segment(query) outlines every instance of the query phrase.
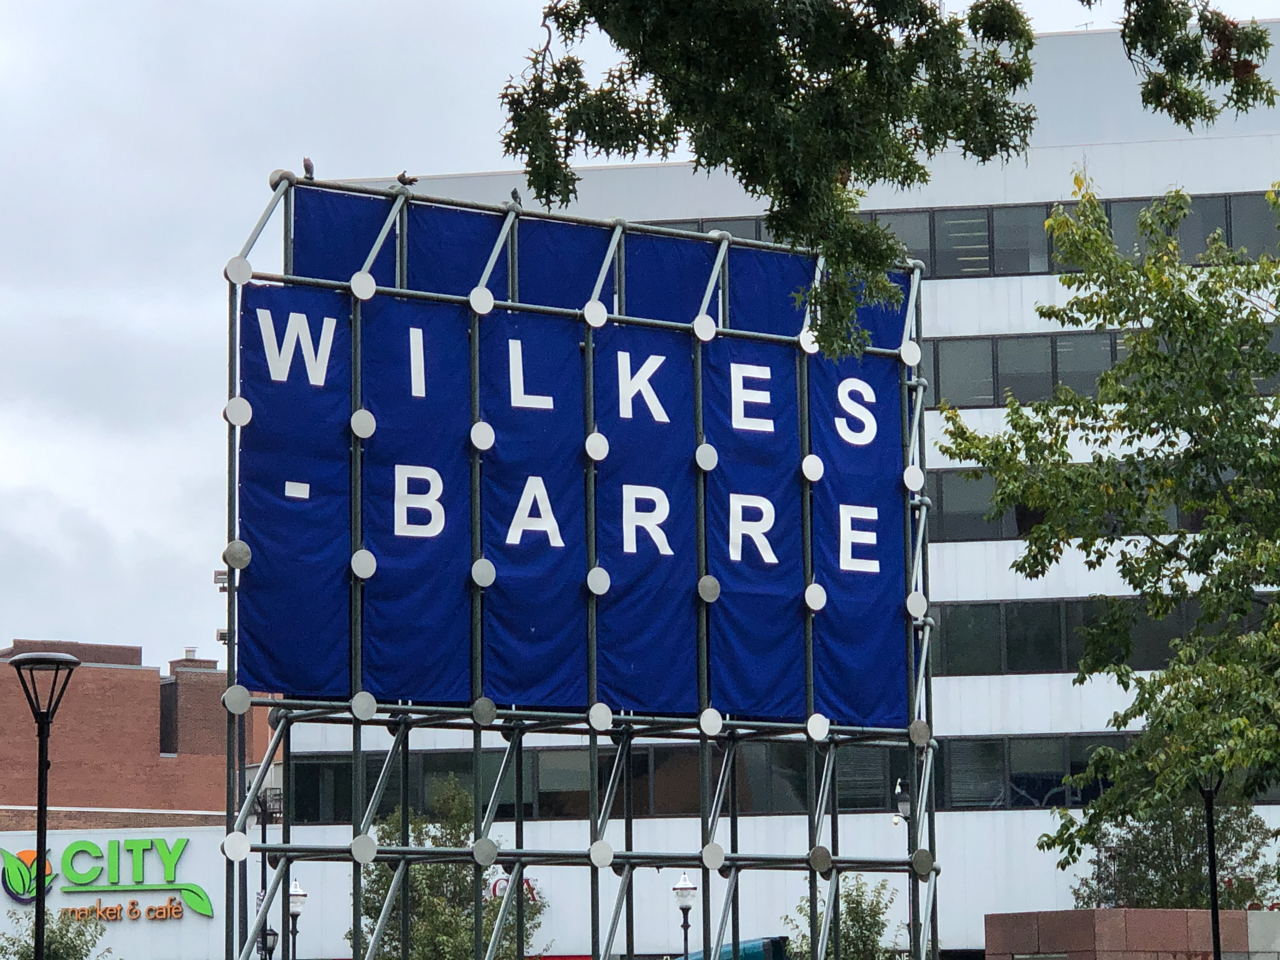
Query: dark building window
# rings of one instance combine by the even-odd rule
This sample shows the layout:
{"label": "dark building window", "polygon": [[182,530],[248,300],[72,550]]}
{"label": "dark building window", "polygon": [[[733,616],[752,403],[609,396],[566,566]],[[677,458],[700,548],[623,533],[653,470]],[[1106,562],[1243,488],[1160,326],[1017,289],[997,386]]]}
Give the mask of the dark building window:
{"label": "dark building window", "polygon": [[990,239],[987,207],[936,211],[934,215],[935,275],[941,277],[985,276],[991,273]]}
{"label": "dark building window", "polygon": [[1151,200],[1135,200],[1111,201],[1108,205],[1108,211],[1111,223],[1113,239],[1120,254],[1124,256],[1140,255],[1145,251],[1146,241],[1140,235],[1137,221],[1139,213],[1150,205]]}
{"label": "dark building window", "polygon": [[1179,226],[1178,237],[1181,260],[1187,263],[1196,263],[1198,257],[1206,251],[1209,237],[1216,231],[1221,231],[1224,240],[1226,236],[1227,216],[1227,202],[1225,197],[1199,197],[1194,200],[1188,215]]}
{"label": "dark building window", "polygon": [[[989,675],[1002,673],[1001,611],[998,603],[974,603],[934,607],[934,617],[938,624],[937,635],[931,642],[936,650],[942,651],[943,669],[936,672],[946,675]],[[935,670],[939,662],[935,659]]]}
{"label": "dark building window", "polygon": [[1041,738],[1014,738],[1009,740],[1009,787],[1011,806],[1016,808],[1066,806],[1068,801],[1067,790],[1063,783],[1066,772],[1064,753],[1065,743],[1062,737],[1045,737]]}
{"label": "dark building window", "polygon": [[987,338],[969,339],[944,339],[933,341],[937,360],[937,372],[935,397],[957,407],[992,405],[995,398],[991,339]]}
{"label": "dark building window", "polygon": [[1233,195],[1230,202],[1231,245],[1236,248],[1244,247],[1250,256],[1256,257],[1265,253],[1273,257],[1280,255],[1280,231],[1276,215],[1263,194]]}
{"label": "dark building window", "polygon": [[1034,602],[1013,602],[1004,605],[1006,636],[1006,669],[1011,673],[1055,672],[1064,669],[1061,607],[1058,603]]}
{"label": "dark building window", "polygon": [[708,220],[702,221],[702,232],[708,232],[718,230],[726,232],[737,238],[753,240],[759,239],[758,232],[758,226],[760,222],[757,218],[732,218],[728,219]]}
{"label": "dark building window", "polygon": [[1099,376],[1113,366],[1113,336],[1108,333],[1093,333],[1070,336],[1059,336],[1054,338],[1055,344],[1057,379],[1059,383],[1084,396],[1097,397]]}
{"label": "dark building window", "polygon": [[954,740],[946,743],[945,748],[949,805],[954,808],[1002,808],[1006,801],[1006,778],[1004,758],[1004,741],[1000,739],[987,740]]}
{"label": "dark building window", "polygon": [[1049,267],[1049,248],[1045,225],[1048,210],[1045,205],[1016,207],[995,207],[992,212],[992,228],[994,243],[994,266],[996,275],[1006,275],[1048,273]]}
{"label": "dark building window", "polygon": [[926,273],[930,272],[931,267],[930,216],[927,211],[913,212],[905,211],[897,213],[880,214],[875,218],[905,245],[909,257],[920,260],[926,264]]}
{"label": "dark building window", "polygon": [[994,520],[986,519],[994,489],[994,480],[987,475],[971,481],[959,471],[930,471],[927,477],[927,493],[933,505],[933,510],[928,519],[931,539],[938,542],[957,541],[1014,539],[1018,534],[1013,510],[1008,510]]}
{"label": "dark building window", "polygon": [[1054,382],[1051,338],[1047,336],[996,337],[1000,399],[1003,403],[1005,393],[1011,393],[1019,403],[1026,404],[1047,399],[1052,395]]}

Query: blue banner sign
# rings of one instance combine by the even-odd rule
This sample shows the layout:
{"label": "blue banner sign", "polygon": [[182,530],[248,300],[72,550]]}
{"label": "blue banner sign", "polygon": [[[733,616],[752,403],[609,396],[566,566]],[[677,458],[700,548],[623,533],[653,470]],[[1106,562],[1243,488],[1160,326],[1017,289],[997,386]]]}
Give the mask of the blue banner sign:
{"label": "blue banner sign", "polygon": [[906,307],[866,310],[858,317],[880,351],[836,363],[806,349],[803,308],[795,294],[815,276],[812,258],[715,236],[699,239],[413,201],[398,217],[370,271],[379,291],[360,301],[346,285],[363,266],[391,210],[391,200],[299,186],[294,193],[293,275],[319,283],[246,284],[240,303],[240,392],[253,414],[239,432],[238,533],[253,551],[237,590],[238,680],[250,689],[308,698],[345,698],[360,688],[383,700],[462,705],[481,695],[520,708],[581,711],[595,702],[646,715],[688,715],[708,706],[737,717],[797,721],[816,711],[843,725],[902,728],[908,721],[907,510],[903,343]]}

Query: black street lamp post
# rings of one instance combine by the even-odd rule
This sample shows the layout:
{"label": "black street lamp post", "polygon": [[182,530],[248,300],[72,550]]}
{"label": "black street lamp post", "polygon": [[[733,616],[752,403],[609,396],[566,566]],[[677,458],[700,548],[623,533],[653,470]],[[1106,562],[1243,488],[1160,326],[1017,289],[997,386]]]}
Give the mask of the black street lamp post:
{"label": "black street lamp post", "polygon": [[48,741],[52,721],[64,694],[72,672],[81,662],[69,654],[30,652],[12,656],[9,662],[16,670],[37,726],[38,736],[38,784],[36,858],[34,864],[36,892],[35,907],[34,960],[44,960],[46,898],[48,791]]}
{"label": "black street lamp post", "polygon": [[682,872],[680,878],[673,888],[677,904],[682,914],[683,948],[684,960],[689,960],[689,932],[690,928],[689,915],[696,896],[697,886],[688,878],[687,873]]}

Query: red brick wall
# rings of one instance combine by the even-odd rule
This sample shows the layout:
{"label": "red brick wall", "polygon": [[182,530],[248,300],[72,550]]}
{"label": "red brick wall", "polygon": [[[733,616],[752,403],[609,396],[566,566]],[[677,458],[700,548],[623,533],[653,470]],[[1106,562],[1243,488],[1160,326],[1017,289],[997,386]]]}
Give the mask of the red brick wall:
{"label": "red brick wall", "polygon": [[[141,648],[30,642],[25,648],[74,653],[85,661],[74,673],[53,724],[50,742],[49,806],[218,811],[225,807],[225,735],[227,715],[220,702],[226,675],[206,668],[210,662],[186,661],[197,669],[184,669],[180,661],[174,664],[178,695],[178,755],[159,755],[160,675],[157,668],[140,666]],[[36,799],[37,732],[15,671],[0,663],[0,714],[7,735],[0,737],[0,805],[35,805]],[[126,826],[194,822],[186,817],[172,820],[165,815],[121,815],[51,811],[52,826]],[[0,811],[0,829],[34,828],[35,811]],[[23,652],[16,640],[13,650],[0,653]],[[89,660],[115,659],[111,665]],[[124,816],[129,823],[114,822]]]}

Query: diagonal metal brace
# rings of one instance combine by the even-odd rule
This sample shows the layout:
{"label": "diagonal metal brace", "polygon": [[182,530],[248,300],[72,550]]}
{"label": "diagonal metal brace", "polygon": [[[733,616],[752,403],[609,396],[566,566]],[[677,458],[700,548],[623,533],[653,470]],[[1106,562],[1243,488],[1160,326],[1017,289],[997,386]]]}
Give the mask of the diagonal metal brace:
{"label": "diagonal metal brace", "polygon": [[715,835],[723,807],[724,800],[733,767],[733,762],[736,754],[737,738],[731,737],[726,748],[712,804],[707,836],[707,842],[714,840]]}
{"label": "diagonal metal brace", "polygon": [[282,178],[277,185],[269,202],[254,227],[238,255],[241,258],[247,258],[257,241],[279,202],[292,184],[289,178]]}
{"label": "diagonal metal brace", "polygon": [[823,917],[818,952],[814,955],[820,958],[826,957],[833,918],[836,912],[836,904],[839,893],[839,883],[840,875],[837,870],[833,870],[830,882],[826,906]]}
{"label": "diagonal metal brace", "polygon": [[267,776],[285,732],[289,725],[289,720],[286,716],[281,718],[264,755],[249,789],[242,803],[234,825],[234,831],[243,833],[250,812],[253,808]]}
{"label": "diagonal metal brace", "polygon": [[406,199],[405,193],[401,193],[397,197],[388,216],[385,221],[362,267],[361,272],[369,273],[375,261],[383,246],[392,226],[395,222]]}
{"label": "diagonal metal brace", "polygon": [[514,868],[509,880],[494,926],[486,954],[485,960],[496,960],[497,953],[513,897],[522,895],[521,889],[522,885],[523,863],[517,863]]}
{"label": "diagonal metal brace", "polygon": [[[496,817],[500,794],[508,770],[515,752],[521,749],[522,732],[516,728],[504,754],[494,785],[479,835],[480,839],[488,836]],[[517,784],[515,788],[516,802],[523,803],[523,784]]]}
{"label": "diagonal metal brace", "polygon": [[[706,313],[720,277],[721,269],[724,263],[730,243],[729,237],[725,236],[720,240],[715,261],[697,315],[702,315]],[[721,316],[719,326],[724,326],[725,317]]]}
{"label": "diagonal metal brace", "polygon": [[814,834],[817,839],[821,833],[824,823],[834,775],[835,756],[836,748],[835,743],[828,744],[821,783],[814,818]]}
{"label": "diagonal metal brace", "polygon": [[727,922],[731,914],[733,899],[736,889],[739,869],[733,868],[729,875],[724,902],[721,913],[719,928],[715,943],[715,949],[711,956],[718,959],[721,954],[726,932]]}
{"label": "diagonal metal brace", "polygon": [[366,960],[375,960],[393,907],[408,866],[408,860],[401,860],[388,889],[385,900],[366,952]]}
{"label": "diagonal metal brace", "polygon": [[613,263],[618,245],[624,232],[624,225],[620,222],[615,225],[610,241],[594,286],[590,300],[599,300],[608,272]]}
{"label": "diagonal metal brace", "polygon": [[360,833],[366,835],[371,828],[384,793],[389,781],[393,767],[400,749],[406,748],[408,726],[402,723],[384,762],[383,766],[370,798],[361,826]]}
{"label": "diagonal metal brace", "polygon": [[605,794],[600,806],[599,822],[597,832],[598,837],[603,837],[609,822],[614,801],[621,778],[625,758],[629,751],[631,735],[628,731],[623,742],[618,745]]}
{"label": "diagonal metal brace", "polygon": [[482,274],[477,284],[478,287],[487,287],[491,275],[496,265],[498,257],[506,242],[512,226],[517,218],[518,208],[509,209]]}
{"label": "diagonal metal brace", "polygon": [[247,938],[239,956],[238,960],[251,960],[252,956],[258,947],[258,939],[267,920],[268,914],[290,863],[289,858],[282,858],[272,876],[252,926],[248,933]]}
{"label": "diagonal metal brace", "polygon": [[633,865],[629,864],[624,869],[616,899],[609,930],[602,949],[597,956],[607,960],[611,956],[613,944],[631,880],[633,869]]}

